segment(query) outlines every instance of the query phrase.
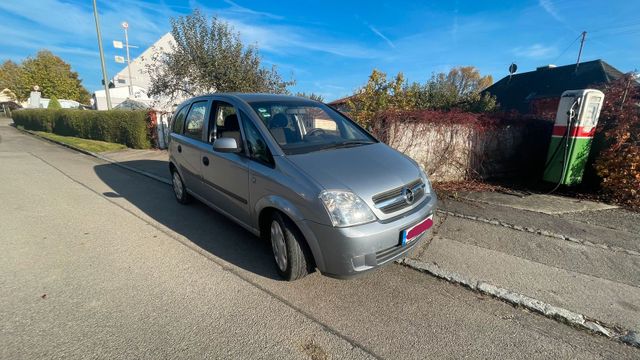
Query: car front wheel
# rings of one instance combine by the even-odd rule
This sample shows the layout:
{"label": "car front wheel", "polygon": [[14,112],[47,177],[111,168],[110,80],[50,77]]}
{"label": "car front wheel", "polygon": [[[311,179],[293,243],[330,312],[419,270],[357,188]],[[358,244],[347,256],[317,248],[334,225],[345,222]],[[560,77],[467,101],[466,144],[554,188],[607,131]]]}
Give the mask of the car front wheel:
{"label": "car front wheel", "polygon": [[288,281],[292,281],[303,278],[310,272],[310,267],[309,256],[306,255],[304,239],[293,222],[281,214],[276,212],[272,217],[269,229],[269,236],[276,265],[276,269],[281,277]]}

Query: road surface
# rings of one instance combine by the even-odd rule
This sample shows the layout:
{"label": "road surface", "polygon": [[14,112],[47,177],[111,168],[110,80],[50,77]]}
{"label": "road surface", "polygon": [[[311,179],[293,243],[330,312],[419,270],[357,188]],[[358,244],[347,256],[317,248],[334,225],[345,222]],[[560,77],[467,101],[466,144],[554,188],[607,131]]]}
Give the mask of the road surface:
{"label": "road surface", "polygon": [[198,202],[188,206],[176,204],[169,186],[102,161],[26,135],[9,126],[10,120],[0,120],[0,333],[0,359],[37,358],[355,358],[423,359],[428,358],[639,358],[640,350],[576,329],[396,264],[354,280],[340,281],[314,274],[293,284],[278,280],[268,245]]}

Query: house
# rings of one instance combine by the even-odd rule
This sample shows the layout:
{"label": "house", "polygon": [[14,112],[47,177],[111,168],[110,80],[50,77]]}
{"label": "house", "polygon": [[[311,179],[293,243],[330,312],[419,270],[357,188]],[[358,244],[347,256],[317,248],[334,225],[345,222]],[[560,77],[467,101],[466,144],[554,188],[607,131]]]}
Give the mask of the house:
{"label": "house", "polygon": [[610,83],[622,77],[624,73],[615,68],[601,59],[574,64],[561,66],[548,65],[539,67],[534,71],[506,76],[483,91],[495,96],[502,109],[507,111],[514,110],[524,114],[530,114],[552,119],[555,115],[561,94],[566,90],[591,88]]}
{"label": "house", "polygon": [[[114,87],[109,89],[112,105],[114,108],[121,103],[128,99],[132,99],[137,102],[150,105],[159,110],[164,110],[171,111],[175,101],[164,98],[148,98],[147,93],[151,85],[151,79],[147,70],[149,66],[153,67],[157,57],[164,53],[171,51],[171,45],[174,41],[171,33],[167,33],[158,40],[134,59],[111,79]],[[107,110],[105,89],[95,91],[93,98],[94,109],[101,110]],[[132,85],[133,94],[129,94],[129,88],[130,82]],[[129,67],[131,70],[131,82],[129,77]]]}
{"label": "house", "polygon": [[332,101],[327,104],[339,111],[344,113],[349,111],[349,107],[348,102],[356,95],[353,95],[345,97]]}
{"label": "house", "polygon": [[150,88],[151,80],[146,67],[153,64],[154,53],[169,52],[173,41],[173,37],[171,33],[167,33],[158,40],[137,57],[131,60],[130,64],[126,66],[112,78],[113,84],[117,87],[129,86],[129,66],[131,69],[131,83],[136,86],[143,88],[146,92]]}

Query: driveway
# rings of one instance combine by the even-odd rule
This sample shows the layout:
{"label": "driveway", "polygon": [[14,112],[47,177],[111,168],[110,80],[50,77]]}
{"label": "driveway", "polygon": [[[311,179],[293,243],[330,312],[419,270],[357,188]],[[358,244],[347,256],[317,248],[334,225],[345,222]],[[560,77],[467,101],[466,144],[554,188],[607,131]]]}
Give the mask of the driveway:
{"label": "driveway", "polygon": [[197,203],[184,207],[175,202],[169,186],[117,166],[19,133],[0,119],[0,319],[0,358],[167,358],[462,358],[638,358],[639,350],[521,310],[507,304],[395,264],[353,281],[339,281],[315,274],[292,284],[277,279],[268,245],[211,210]]}

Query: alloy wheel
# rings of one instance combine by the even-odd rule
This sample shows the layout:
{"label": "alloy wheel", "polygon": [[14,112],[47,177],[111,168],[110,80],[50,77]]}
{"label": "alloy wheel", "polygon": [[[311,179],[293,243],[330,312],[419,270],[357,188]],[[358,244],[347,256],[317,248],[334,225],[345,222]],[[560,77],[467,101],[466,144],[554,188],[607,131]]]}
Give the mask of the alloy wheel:
{"label": "alloy wheel", "polygon": [[285,272],[287,268],[287,253],[285,239],[284,234],[282,228],[278,222],[274,220],[271,224],[270,233],[272,249],[276,262],[279,268],[283,272]]}

